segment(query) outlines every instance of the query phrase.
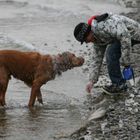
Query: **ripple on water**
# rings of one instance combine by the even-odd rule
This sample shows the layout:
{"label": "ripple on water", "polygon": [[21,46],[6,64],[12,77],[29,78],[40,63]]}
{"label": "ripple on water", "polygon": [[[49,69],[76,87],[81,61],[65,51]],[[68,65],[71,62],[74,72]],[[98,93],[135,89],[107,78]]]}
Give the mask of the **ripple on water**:
{"label": "ripple on water", "polygon": [[[81,111],[80,113],[81,107],[79,101],[75,99],[65,96],[67,95],[51,92],[53,91],[43,91],[44,93],[46,92],[48,93],[43,95],[44,105],[42,106],[37,103],[33,109],[29,109],[27,106],[27,98],[23,98],[23,94],[27,95],[24,93],[20,92],[20,88],[17,92],[14,90],[6,94],[10,94],[7,100],[7,106],[4,108],[0,108],[0,137],[4,137],[7,140],[11,140],[16,139],[14,140],[24,139],[33,140],[31,139],[38,140],[38,139],[45,140],[52,140],[55,138],[54,137],[67,135],[71,133],[80,126],[81,126],[82,122],[81,115]],[[14,95],[14,99],[9,98]],[[15,95],[20,94],[17,96]]]}

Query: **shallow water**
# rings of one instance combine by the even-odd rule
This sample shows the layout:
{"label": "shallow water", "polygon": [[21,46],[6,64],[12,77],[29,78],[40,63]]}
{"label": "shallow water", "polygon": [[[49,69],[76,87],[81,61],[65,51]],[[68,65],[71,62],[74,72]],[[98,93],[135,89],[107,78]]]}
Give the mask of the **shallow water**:
{"label": "shallow water", "polygon": [[82,118],[84,110],[82,109],[83,107],[82,103],[77,99],[75,98],[68,97],[64,94],[60,93],[55,93],[55,92],[42,89],[44,104],[40,105],[36,102],[35,108],[29,109],[27,106],[29,98],[29,95],[30,89],[28,88],[20,82],[18,81],[12,80],[9,87],[7,92],[7,96],[6,100],[7,104],[4,108],[2,106],[0,109],[0,139],[11,140],[27,140],[25,139],[32,140],[39,140],[37,139],[46,140],[53,140],[58,138],[67,136],[73,132],[80,126],[84,123],[83,122]]}
{"label": "shallow water", "polygon": [[[112,0],[98,0],[100,1],[92,0],[59,0],[61,1],[55,0],[0,0],[0,32],[3,32],[0,36],[0,49],[14,49],[28,51],[38,51],[42,53],[47,53],[54,54],[69,50],[78,54],[82,54],[87,49],[84,47],[82,48],[75,40],[73,36],[73,29],[77,23],[82,21],[86,21],[89,15],[96,14],[108,11],[117,13],[121,11],[126,11],[126,9],[117,4]],[[73,132],[85,123],[85,115],[86,109],[83,103],[86,98],[85,86],[88,80],[88,76],[83,73],[81,68],[76,68],[72,70],[67,72],[66,72],[60,77],[59,77],[54,80],[49,82],[42,87],[42,92],[44,104],[45,105],[41,106],[37,102],[35,106],[31,111],[27,106],[30,94],[30,89],[24,83],[14,79],[10,80],[6,97],[7,106],[4,108],[0,108],[0,139],[9,140],[55,140],[67,136]],[[4,33],[6,36],[1,35]]]}

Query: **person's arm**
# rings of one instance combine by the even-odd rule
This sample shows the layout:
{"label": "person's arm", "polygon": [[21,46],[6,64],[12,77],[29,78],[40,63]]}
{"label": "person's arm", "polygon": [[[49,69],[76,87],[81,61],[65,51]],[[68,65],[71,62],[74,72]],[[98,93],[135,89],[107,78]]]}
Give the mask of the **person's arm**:
{"label": "person's arm", "polygon": [[105,49],[106,51],[106,46],[98,46],[94,45],[93,48],[93,53],[91,65],[91,69],[92,69],[89,76],[89,83],[87,84],[86,91],[90,93],[92,88],[94,84],[95,83],[99,80],[98,79],[102,63],[104,57]]}
{"label": "person's arm", "polygon": [[106,46],[98,46],[94,45],[93,48],[93,55],[91,64],[92,70],[91,74],[90,72],[89,80],[93,82],[94,83],[96,83],[98,80],[99,75],[102,63],[104,57],[105,49],[106,51]]}

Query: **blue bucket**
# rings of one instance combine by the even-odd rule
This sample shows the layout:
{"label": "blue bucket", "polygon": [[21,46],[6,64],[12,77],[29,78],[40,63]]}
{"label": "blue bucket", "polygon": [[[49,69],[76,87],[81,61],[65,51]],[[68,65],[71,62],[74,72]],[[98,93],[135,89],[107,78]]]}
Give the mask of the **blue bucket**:
{"label": "blue bucket", "polygon": [[125,80],[129,80],[133,78],[134,78],[134,74],[133,70],[130,66],[128,67],[123,69],[122,75],[123,73],[123,77]]}

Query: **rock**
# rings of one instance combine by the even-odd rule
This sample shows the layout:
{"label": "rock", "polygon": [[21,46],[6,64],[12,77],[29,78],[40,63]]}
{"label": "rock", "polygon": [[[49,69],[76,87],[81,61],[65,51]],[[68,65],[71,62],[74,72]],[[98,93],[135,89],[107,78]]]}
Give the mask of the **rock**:
{"label": "rock", "polygon": [[47,46],[49,44],[45,43],[44,42],[44,46]]}
{"label": "rock", "polygon": [[106,85],[110,85],[111,83],[110,79],[106,76],[102,75],[104,76],[100,76],[98,81],[95,85],[94,83],[94,87],[98,88],[96,87],[102,87]]}
{"label": "rock", "polygon": [[101,118],[104,116],[105,116],[106,111],[105,108],[102,107],[98,109],[93,113],[92,113],[88,119],[88,121],[89,121]]}
{"label": "rock", "polygon": [[105,134],[105,128],[107,124],[107,121],[106,121],[102,123],[101,126],[102,133]]}
{"label": "rock", "polygon": [[92,135],[86,135],[84,136],[79,139],[80,140],[93,140],[91,136]]}
{"label": "rock", "polygon": [[72,41],[69,39],[65,40],[70,43]]}

